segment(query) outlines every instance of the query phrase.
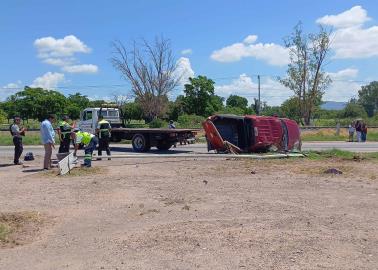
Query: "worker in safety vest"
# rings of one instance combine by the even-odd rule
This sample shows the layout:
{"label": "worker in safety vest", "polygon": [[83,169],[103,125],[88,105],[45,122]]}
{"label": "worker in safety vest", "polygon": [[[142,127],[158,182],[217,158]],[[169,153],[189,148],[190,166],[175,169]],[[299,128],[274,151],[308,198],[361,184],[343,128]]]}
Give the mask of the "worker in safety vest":
{"label": "worker in safety vest", "polygon": [[59,122],[59,124],[58,133],[60,141],[60,146],[58,152],[59,153],[68,153],[69,151],[70,144],[71,138],[71,134],[73,127],[68,123],[69,119],[70,118],[66,115],[64,116],[63,117],[61,122]]}
{"label": "worker in safety vest", "polygon": [[76,156],[77,150],[78,149],[80,144],[84,144],[85,146],[85,151],[84,164],[82,164],[86,167],[91,167],[91,163],[93,151],[95,150],[98,143],[98,140],[96,136],[90,133],[80,131],[80,129],[76,128],[74,130],[75,143],[75,147],[74,156]]}
{"label": "worker in safety vest", "polygon": [[[98,156],[102,156],[102,152],[104,149],[109,157],[111,154],[109,146],[109,143],[111,135],[111,126],[109,122],[105,120],[103,116],[101,114],[99,117],[99,121],[96,128],[96,133],[99,139]],[[107,159],[110,160],[110,158]]]}

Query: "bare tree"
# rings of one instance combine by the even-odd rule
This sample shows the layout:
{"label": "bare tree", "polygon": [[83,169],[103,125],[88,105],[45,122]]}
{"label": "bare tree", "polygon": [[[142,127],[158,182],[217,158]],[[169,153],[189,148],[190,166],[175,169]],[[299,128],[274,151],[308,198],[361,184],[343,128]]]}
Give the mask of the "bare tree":
{"label": "bare tree", "polygon": [[144,40],[138,45],[135,41],[132,47],[128,48],[122,42],[118,41],[113,42],[113,47],[115,51],[111,61],[114,67],[121,72],[122,76],[131,83],[131,89],[133,94],[143,109],[146,118],[151,120],[164,114],[166,110],[168,101],[168,95],[178,84],[180,79],[176,72],[177,66],[177,62],[174,58],[169,40],[162,38],[155,38],[154,42],[150,43]]}
{"label": "bare tree", "polygon": [[321,99],[326,89],[331,84],[331,78],[323,69],[327,57],[330,49],[330,38],[331,32],[321,27],[318,33],[305,35],[302,29],[302,24],[300,23],[294,28],[294,32],[289,37],[285,39],[285,46],[289,49],[290,57],[290,63],[288,66],[287,77],[279,79],[281,83],[292,90],[298,98],[300,114],[303,119],[305,124],[309,125],[313,114],[317,106],[320,105]]}

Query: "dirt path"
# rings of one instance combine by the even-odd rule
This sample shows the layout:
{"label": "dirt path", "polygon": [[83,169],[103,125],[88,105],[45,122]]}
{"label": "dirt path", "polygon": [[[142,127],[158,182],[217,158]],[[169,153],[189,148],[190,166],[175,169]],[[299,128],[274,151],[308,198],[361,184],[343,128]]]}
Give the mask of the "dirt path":
{"label": "dirt path", "polygon": [[[182,160],[178,161],[145,159],[132,161],[95,162],[94,166],[100,167],[91,174],[79,173],[75,176],[58,177],[50,173],[35,172],[33,168],[0,167],[0,212],[38,211],[50,219],[29,242],[13,248],[0,248],[0,269],[225,269],[378,269],[378,163],[333,161],[321,162],[302,160],[263,161],[207,160]],[[343,175],[326,175],[321,172],[330,167],[336,167],[343,171]],[[366,172],[363,177],[357,174],[362,168]]]}

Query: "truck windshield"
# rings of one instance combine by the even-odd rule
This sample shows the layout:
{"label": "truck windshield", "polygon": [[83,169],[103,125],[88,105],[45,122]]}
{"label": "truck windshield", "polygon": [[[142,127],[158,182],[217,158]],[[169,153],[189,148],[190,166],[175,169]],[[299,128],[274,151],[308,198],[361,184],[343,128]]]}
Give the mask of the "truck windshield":
{"label": "truck windshield", "polygon": [[107,116],[110,117],[115,118],[113,117],[118,117],[118,111],[108,111],[107,114],[108,112]]}

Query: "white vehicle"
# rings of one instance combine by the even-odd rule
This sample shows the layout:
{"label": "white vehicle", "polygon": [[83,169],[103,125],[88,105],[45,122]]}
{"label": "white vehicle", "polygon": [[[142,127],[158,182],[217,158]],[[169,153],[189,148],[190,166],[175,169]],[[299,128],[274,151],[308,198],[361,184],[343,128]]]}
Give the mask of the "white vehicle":
{"label": "white vehicle", "polygon": [[120,112],[118,108],[86,108],[81,112],[80,117],[80,121],[78,125],[78,126],[82,131],[87,132],[94,134],[95,134],[95,130],[97,126],[98,120],[99,115],[102,115],[104,118],[106,120],[111,124],[112,128],[122,127],[122,122],[120,118]]}
{"label": "white vehicle", "polygon": [[122,140],[131,140],[134,152],[144,152],[149,151],[151,147],[155,147],[159,150],[165,151],[169,149],[178,142],[181,142],[190,139],[194,139],[196,132],[190,129],[151,128],[126,128],[121,119],[120,109],[116,108],[105,107],[103,108],[87,108],[82,111],[80,116],[80,120],[78,127],[83,131],[95,134],[99,116],[103,115],[105,120],[106,120],[110,123],[112,128],[111,135],[111,141],[118,142]]}

